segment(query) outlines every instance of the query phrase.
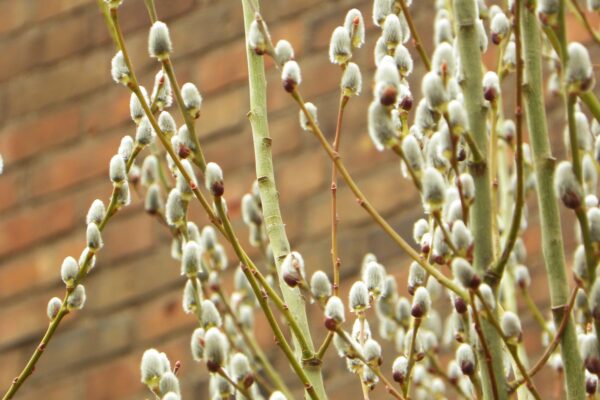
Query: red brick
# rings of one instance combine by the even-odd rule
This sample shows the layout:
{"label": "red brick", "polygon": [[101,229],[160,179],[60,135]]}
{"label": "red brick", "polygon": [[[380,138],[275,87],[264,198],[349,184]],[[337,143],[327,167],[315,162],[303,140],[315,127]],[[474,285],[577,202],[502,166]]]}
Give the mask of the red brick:
{"label": "red brick", "polygon": [[67,142],[75,138],[80,132],[80,112],[78,107],[74,106],[68,106],[62,109],[54,111],[6,126],[0,132],[0,144],[6,164],[16,163],[42,152],[46,152],[54,146]]}
{"label": "red brick", "polygon": [[27,207],[0,221],[0,259],[10,255],[15,255],[17,251],[22,251],[29,246],[36,243],[40,243],[45,239],[63,233],[73,226],[75,218],[73,211],[74,202],[72,198],[67,197],[47,202],[35,207]]}
{"label": "red brick", "polygon": [[130,98],[130,91],[123,87],[118,86],[90,98],[84,105],[82,112],[82,131],[94,135],[104,133],[108,130],[116,128],[125,124],[130,123],[131,135],[134,131],[134,125],[130,118],[129,104]]}
{"label": "red brick", "polygon": [[7,210],[16,205],[22,197],[22,192],[21,187],[24,174],[18,170],[14,170],[6,164],[4,168],[11,168],[10,172],[5,172],[0,179],[0,212]]}
{"label": "red brick", "polygon": [[185,280],[181,277],[181,285],[173,290],[166,294],[146,302],[143,306],[139,307],[136,313],[136,330],[135,334],[136,340],[143,341],[148,341],[162,336],[176,329],[187,328],[191,333],[194,326],[197,322],[194,315],[185,314],[182,308],[182,296]]}
{"label": "red brick", "polygon": [[10,31],[20,28],[26,23],[29,16],[28,3],[26,0],[22,1],[2,0],[0,3],[0,34],[5,34]]}
{"label": "red brick", "polygon": [[122,135],[121,131],[108,137],[96,138],[87,141],[76,147],[71,147],[54,153],[37,163],[31,174],[31,198],[64,189],[97,176],[103,175],[107,177],[106,183],[109,184],[108,175],[108,166],[111,158],[117,151]]}

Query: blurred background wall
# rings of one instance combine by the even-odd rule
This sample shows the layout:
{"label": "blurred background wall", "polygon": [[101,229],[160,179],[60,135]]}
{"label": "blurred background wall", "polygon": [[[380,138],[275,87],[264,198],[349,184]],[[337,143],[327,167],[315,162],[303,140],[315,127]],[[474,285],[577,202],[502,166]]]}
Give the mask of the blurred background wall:
{"label": "blurred background wall", "polygon": [[[6,163],[4,175],[0,176],[0,391],[4,391],[25,364],[47,326],[46,303],[53,296],[62,297],[64,290],[58,271],[65,255],[78,257],[84,245],[85,214],[93,198],[108,200],[111,190],[107,166],[123,135],[135,133],[129,117],[129,92],[111,81],[109,68],[114,49],[95,0],[0,0],[0,151]],[[112,219],[104,232],[105,244],[95,269],[85,281],[88,297],[85,309],[67,316],[34,373],[18,395],[18,399],[141,399],[150,395],[139,382],[139,361],[144,348],[155,347],[183,363],[180,373],[184,398],[207,396],[205,366],[192,362],[188,342],[196,320],[182,312],[180,301],[184,281],[169,254],[170,240],[165,228],[144,212],[141,198],[134,192],[132,205]],[[263,13],[275,40],[285,38],[293,44],[303,73],[302,94],[318,106],[320,124],[331,138],[335,126],[340,70],[328,62],[327,47],[331,31],[342,23],[346,11],[355,6],[363,12],[368,26],[367,45],[354,53],[363,72],[364,94],[350,101],[345,118],[341,153],[355,178],[374,204],[402,235],[410,239],[413,222],[422,215],[418,197],[410,182],[402,178],[395,155],[376,152],[366,133],[366,108],[369,102],[374,43],[378,32],[371,23],[371,0],[263,0]],[[225,171],[227,202],[240,236],[246,242],[247,230],[240,220],[240,197],[249,190],[255,175],[250,127],[244,114],[249,110],[241,3],[234,0],[156,0],[159,18],[170,25],[174,47],[173,59],[180,83],[194,81],[205,98],[197,128],[208,160],[218,162]],[[319,268],[330,272],[329,211],[330,163],[312,136],[299,130],[297,109],[280,85],[278,72],[269,64],[269,113],[277,179],[287,231],[293,247],[304,255],[309,273]],[[397,278],[404,295],[409,261],[356,204],[343,182],[339,189],[340,247],[343,277],[356,276],[361,257],[370,250]],[[125,0],[120,13],[126,39],[140,80],[150,90],[158,65],[146,55],[149,21],[142,0]],[[360,383],[345,371],[345,364],[330,351],[325,372],[331,399],[358,398]],[[547,314],[547,289],[539,252],[539,229],[533,212],[526,238],[535,286],[532,293]],[[414,17],[428,49],[432,47],[433,1],[415,1]],[[265,324],[258,324],[255,332],[291,385],[297,382],[282,361]],[[527,343],[534,359],[540,352],[539,331],[529,314],[523,314]],[[309,306],[316,344],[323,338],[321,311]],[[562,136],[563,116],[561,111],[551,114],[550,127],[557,144]],[[419,80],[424,68],[414,50],[416,69],[411,81],[414,95],[420,99]],[[588,42],[585,30],[572,24],[571,39]],[[200,227],[208,222],[194,202],[191,213]],[[384,363],[388,374],[395,354],[386,352]],[[511,115],[511,101],[506,101],[505,113]],[[494,60],[492,48],[486,55],[486,61]],[[569,237],[573,227],[570,223],[564,226]],[[381,387],[373,398],[384,397]],[[560,102],[548,99],[551,108]]]}

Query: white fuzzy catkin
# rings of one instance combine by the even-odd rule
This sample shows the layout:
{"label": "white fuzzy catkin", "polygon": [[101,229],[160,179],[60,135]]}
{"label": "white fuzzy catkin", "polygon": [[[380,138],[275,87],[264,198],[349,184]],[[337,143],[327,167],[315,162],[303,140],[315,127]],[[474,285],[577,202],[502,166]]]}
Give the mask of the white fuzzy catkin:
{"label": "white fuzzy catkin", "polygon": [[286,62],[295,58],[294,51],[293,47],[292,47],[291,43],[286,40],[279,40],[275,47],[275,53],[278,63],[282,65]]}
{"label": "white fuzzy catkin", "polygon": [[491,102],[496,100],[500,95],[500,83],[498,75],[493,71],[489,71],[484,74],[482,85],[483,86],[484,98]]}
{"label": "white fuzzy catkin", "polygon": [[207,329],[214,327],[220,328],[222,324],[222,320],[221,316],[214,303],[210,300],[203,300],[201,308],[201,320],[203,328]]}
{"label": "white fuzzy catkin", "polygon": [[330,40],[329,49],[329,54],[330,62],[334,64],[342,65],[347,63],[352,56],[352,47],[350,33],[345,27],[339,25],[333,32]]}
{"label": "white fuzzy catkin", "polygon": [[84,305],[86,300],[86,294],[85,289],[83,285],[79,284],[75,288],[68,296],[66,305],[68,310],[77,310],[82,309]]}
{"label": "white fuzzy catkin", "polygon": [[414,294],[413,301],[411,309],[411,315],[415,318],[425,318],[427,315],[431,307],[431,299],[429,293],[425,287],[418,287]]}
{"label": "white fuzzy catkin", "polygon": [[[179,381],[175,374],[171,371],[166,371],[161,376],[159,384],[159,388],[160,392],[164,394],[171,393],[179,395],[180,389]],[[164,396],[163,399],[164,400]]]}
{"label": "white fuzzy catkin", "polygon": [[86,224],[93,222],[99,225],[103,219],[105,215],[105,207],[103,202],[99,199],[95,199],[92,203],[90,207],[86,216]]}
{"label": "white fuzzy catkin", "polygon": [[149,119],[145,116],[141,118],[141,119],[136,130],[136,135],[135,140],[139,145],[144,146],[151,144],[153,142],[155,135],[154,129],[153,129]]}
{"label": "white fuzzy catkin", "polygon": [[504,13],[500,11],[492,18],[490,27],[491,33],[491,38],[493,43],[497,45],[505,38],[509,35],[511,28],[510,22],[507,17]]}
{"label": "white fuzzy catkin", "polygon": [[441,77],[437,74],[433,72],[428,72],[424,77],[422,81],[422,92],[426,100],[429,107],[434,110],[438,111],[442,109],[444,105],[448,102],[448,95],[444,86],[444,83]]}
{"label": "white fuzzy catkin", "polygon": [[193,117],[197,117],[202,104],[202,97],[199,92],[197,88],[193,83],[187,82],[181,88],[181,92],[184,104],[185,107],[188,111]]}
{"label": "white fuzzy catkin", "polygon": [[112,59],[111,62],[111,76],[115,82],[121,84],[126,85],[129,83],[131,76],[129,69],[126,64],[122,51],[118,51]]}
{"label": "white fuzzy catkin", "polygon": [[554,176],[554,184],[557,195],[566,207],[574,209],[578,208],[581,204],[583,199],[583,191],[574,174],[571,163],[567,161],[561,161],[556,168]]}
{"label": "white fuzzy catkin", "polygon": [[290,287],[294,287],[303,280],[305,279],[305,267],[303,258],[300,253],[296,251],[292,251],[285,257],[281,264],[281,272],[283,279]]}
{"label": "white fuzzy catkin", "polygon": [[365,28],[364,19],[361,12],[355,8],[350,10],[349,10],[345,17],[344,26],[350,34],[352,47],[359,48],[364,44],[365,36]]}
{"label": "white fuzzy catkin", "polygon": [[480,279],[471,265],[468,261],[462,258],[456,257],[452,262],[452,271],[455,278],[466,288],[475,288],[480,284]]}
{"label": "white fuzzy catkin", "polygon": [[456,361],[460,368],[463,373],[468,376],[472,375],[475,371],[475,363],[476,365],[475,356],[473,350],[471,346],[463,342],[457,349],[455,355]]}
{"label": "white fuzzy catkin", "polygon": [[374,0],[373,5],[373,21],[376,26],[381,26],[384,22],[386,17],[392,12],[393,0]]}
{"label": "white fuzzy catkin", "polygon": [[448,77],[454,76],[455,72],[455,54],[453,46],[448,43],[444,42],[437,45],[432,56],[431,65],[432,63],[432,72],[433,72],[439,75],[444,75]]}
{"label": "white fuzzy catkin", "polygon": [[165,372],[164,364],[162,358],[160,354],[157,350],[152,348],[147,350],[143,353],[140,365],[141,379],[142,383],[154,387],[158,385],[160,377]]}
{"label": "white fuzzy catkin", "polygon": [[442,174],[436,169],[432,167],[427,167],[424,172],[422,181],[423,189],[423,199],[425,202],[429,211],[433,212],[439,210],[443,207],[446,193],[446,186]]}
{"label": "white fuzzy catkin", "polygon": [[69,256],[63,260],[61,267],[61,278],[68,287],[72,287],[75,279],[79,271],[79,266],[76,260],[73,257]]}
{"label": "white fuzzy catkin", "polygon": [[587,0],[586,5],[587,3],[587,7],[590,12],[596,12],[600,11],[600,0]]}
{"label": "white fuzzy catkin", "polygon": [[224,335],[220,332],[218,328],[213,327],[206,332],[205,337],[204,359],[210,372],[215,372],[224,366],[224,363],[226,359],[228,348],[227,340]]}
{"label": "white fuzzy catkin", "polygon": [[363,271],[362,279],[370,293],[372,293],[376,298],[380,295],[383,290],[384,283],[386,274],[384,267],[380,264],[374,261],[367,263]]}
{"label": "white fuzzy catkin", "polygon": [[206,166],[205,175],[205,184],[206,188],[210,191],[213,196],[222,196],[224,192],[223,172],[219,165],[213,162],[209,162]]}
{"label": "white fuzzy catkin", "polygon": [[397,15],[392,13],[386,16],[383,26],[382,37],[388,49],[392,49],[399,43],[403,42],[402,31],[400,20]]}
{"label": "white fuzzy catkin", "polygon": [[133,151],[134,145],[134,140],[129,135],[125,135],[121,140],[117,153],[126,161],[131,157]]}
{"label": "white fuzzy catkin", "polygon": [[369,135],[377,150],[382,151],[387,147],[397,141],[398,135],[388,110],[377,99],[370,104],[368,112],[368,129]]}
{"label": "white fuzzy catkin", "polygon": [[336,296],[331,296],[328,300],[326,304],[324,313],[326,318],[333,321],[337,324],[342,324],[345,320],[345,312],[344,305],[340,298]]}
{"label": "white fuzzy catkin", "polygon": [[86,236],[87,247],[91,251],[96,252],[103,247],[103,243],[99,226],[92,222],[87,225]]}
{"label": "white fuzzy catkin", "polygon": [[112,157],[110,162],[109,169],[109,176],[111,181],[115,184],[120,184],[124,182],[127,177],[126,166],[125,162],[121,156],[117,154]]}
{"label": "white fuzzy catkin", "polygon": [[171,106],[173,101],[172,91],[171,86],[170,80],[166,76],[162,69],[156,73],[151,97],[153,100],[154,104],[158,110],[162,110]]}
{"label": "white fuzzy catkin", "polygon": [[571,42],[568,47],[568,52],[569,58],[566,70],[566,80],[571,91],[586,91],[592,88],[594,79],[593,68],[589,53],[586,47],[577,42]]}
{"label": "white fuzzy catkin", "polygon": [[281,392],[279,391],[275,391],[270,395],[269,400],[288,400],[285,395]]}
{"label": "white fuzzy catkin", "polygon": [[202,328],[196,328],[192,334],[190,343],[191,353],[194,360],[198,362],[202,361],[203,357],[204,348],[203,344],[204,342],[205,330]]}
{"label": "white fuzzy catkin", "polygon": [[360,69],[357,64],[351,62],[347,64],[347,65],[343,73],[341,81],[341,88],[343,92],[343,95],[348,97],[352,96],[359,95],[362,89],[362,78],[361,74]]}
{"label": "white fuzzy catkin", "polygon": [[148,42],[148,49],[151,57],[156,58],[160,61],[167,59],[172,51],[172,45],[168,28],[165,22],[155,21],[150,30]]}
{"label": "white fuzzy catkin", "polygon": [[312,295],[317,299],[326,299],[330,297],[332,293],[332,286],[327,275],[323,271],[317,270],[312,276],[310,282],[310,287]]}
{"label": "white fuzzy catkin", "polygon": [[397,65],[398,70],[403,77],[407,77],[413,72],[414,62],[410,53],[408,49],[404,45],[399,44],[395,49],[394,54],[394,59]]}
{"label": "white fuzzy catkin", "polygon": [[59,313],[62,306],[62,301],[59,297],[54,297],[49,300],[49,301],[47,305],[47,315],[50,320],[53,320],[58,314]]}
{"label": "white fuzzy catkin", "polygon": [[171,138],[177,131],[177,127],[175,121],[169,112],[163,110],[158,117],[158,123],[160,130],[164,133],[167,138]]}
{"label": "white fuzzy catkin", "polygon": [[[302,110],[299,111],[299,116],[300,124],[301,128],[306,131],[312,131],[312,128],[306,115]],[[310,102],[306,102],[305,107],[308,112],[315,123],[316,125],[317,123],[317,108],[314,104]]]}
{"label": "white fuzzy catkin", "polygon": [[301,81],[301,75],[300,68],[297,62],[293,60],[290,60],[285,63],[282,69],[282,73],[281,77],[285,91],[292,92],[296,86],[300,85]]}
{"label": "white fuzzy catkin", "polygon": [[169,193],[167,200],[165,210],[166,208],[165,216],[168,224],[172,226],[176,226],[183,222],[185,215],[185,211],[182,200],[180,191],[176,188],[173,188]]}
{"label": "white fuzzy catkin", "polygon": [[365,310],[369,305],[369,292],[367,287],[365,283],[361,281],[356,281],[352,286],[349,293],[349,307],[352,312],[359,312]]}
{"label": "white fuzzy catkin", "polygon": [[515,340],[520,341],[522,332],[521,325],[519,318],[515,313],[509,311],[505,311],[502,317],[501,323],[501,327],[504,335],[509,338]]}
{"label": "white fuzzy catkin", "polygon": [[267,48],[267,41],[262,32],[260,28],[257,20],[253,20],[249,27],[248,34],[248,45],[256,54],[261,55],[265,53]]}
{"label": "white fuzzy catkin", "polygon": [[184,244],[181,265],[181,275],[185,275],[191,278],[197,275],[197,274],[200,269],[201,261],[201,250],[199,246],[195,241],[189,241]]}

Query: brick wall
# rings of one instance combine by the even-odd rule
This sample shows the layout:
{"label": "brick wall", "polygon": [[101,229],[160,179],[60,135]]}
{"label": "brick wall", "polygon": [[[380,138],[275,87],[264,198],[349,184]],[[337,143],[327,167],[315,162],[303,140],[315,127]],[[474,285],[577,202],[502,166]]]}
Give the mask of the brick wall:
{"label": "brick wall", "polygon": [[[46,303],[51,296],[61,296],[64,290],[59,278],[59,265],[66,255],[78,256],[84,244],[85,214],[93,198],[107,199],[111,190],[107,175],[108,162],[123,135],[133,133],[128,107],[129,93],[110,80],[109,63],[114,51],[95,0],[0,0],[0,151],[7,165],[0,181],[0,387],[2,391],[23,366],[47,326]],[[139,360],[144,349],[155,346],[183,364],[181,375],[184,398],[206,394],[207,375],[203,366],[193,363],[187,348],[195,320],[181,311],[180,298],[183,285],[176,263],[169,258],[169,238],[163,227],[144,213],[140,198],[134,192],[132,205],[112,219],[104,232],[106,247],[100,254],[97,266],[85,282],[89,299],[84,310],[67,317],[18,399],[138,399],[148,395],[139,382]],[[246,117],[248,102],[241,7],[238,1],[198,0],[157,0],[158,17],[170,24],[175,51],[174,61],[180,82],[195,81],[206,100],[198,129],[208,160],[215,160],[224,168],[230,212],[244,241],[248,233],[239,218],[239,199],[248,190],[254,176],[251,134]],[[362,66],[366,93],[350,102],[346,114],[342,153],[352,174],[376,206],[406,238],[419,215],[418,196],[407,181],[400,178],[396,157],[375,151],[366,134],[365,111],[370,98],[369,85],[375,32],[370,21],[371,1],[263,0],[264,15],[275,39],[286,38],[295,46],[305,79],[301,87],[305,98],[319,106],[319,119],[325,132],[332,135],[337,109],[339,70],[328,62],[326,52],[331,31],[340,24],[347,8],[360,7],[369,25],[367,47],[356,52],[357,62]],[[280,87],[278,74],[271,66],[268,74],[270,119],[278,184],[287,230],[293,246],[304,254],[309,270],[322,269],[329,271],[329,162],[312,137],[299,131],[296,108]],[[340,249],[344,276],[353,275],[364,252],[373,251],[404,283],[408,261],[358,206],[343,183],[339,192],[340,226]],[[157,64],[146,56],[148,21],[142,1],[125,0],[121,17],[127,42],[140,80],[150,88]],[[352,397],[360,387],[355,379],[349,381],[343,363],[330,354],[326,375],[332,398]],[[543,268],[534,261],[539,253],[539,231],[533,216],[527,236],[536,284],[536,300],[548,310]],[[424,6],[416,8],[415,19],[430,49],[431,10]],[[268,348],[282,372],[287,368],[273,347],[269,330],[257,328],[258,340]],[[318,327],[314,336],[317,343],[323,336],[320,311],[311,308],[310,318]],[[523,323],[531,329],[528,342],[538,354],[537,329],[526,316]],[[200,226],[208,222],[195,204],[191,211]],[[573,31],[575,39],[588,40],[584,31]],[[417,60],[416,78],[422,74],[422,67]],[[296,384],[290,372],[286,379]],[[394,357],[386,356],[387,367]]]}

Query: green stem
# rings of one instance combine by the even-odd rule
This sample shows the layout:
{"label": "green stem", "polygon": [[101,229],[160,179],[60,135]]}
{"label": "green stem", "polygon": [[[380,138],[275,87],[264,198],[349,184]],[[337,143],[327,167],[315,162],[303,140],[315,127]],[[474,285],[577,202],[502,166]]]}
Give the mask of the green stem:
{"label": "green stem", "polygon": [[[287,341],[266,301],[268,297],[260,288],[253,272],[248,266],[242,265],[242,270],[257,296],[256,296],[275,336],[278,344],[282,349],[295,372],[304,385],[305,389],[312,399],[318,400],[322,398],[316,392],[307,375]],[[223,223],[226,234],[232,243],[237,243],[236,237],[230,222],[226,215],[221,197],[215,197],[215,206],[220,217]],[[239,246],[233,246],[240,261],[245,259]]]}
{"label": "green stem", "polygon": [[[542,237],[542,247],[549,283],[554,322],[558,326],[567,312],[568,282],[565,271],[566,267],[558,205],[554,192],[553,179],[555,160],[551,152],[550,147],[542,86],[541,45],[539,26],[533,7],[529,8],[521,3],[521,27],[523,34],[524,55],[527,84],[524,88],[525,104],[528,128],[530,134],[537,185],[537,191]],[[565,373],[568,399],[584,399],[585,395],[582,362],[579,352],[573,350],[577,348],[577,338],[572,318],[568,316],[564,331],[560,338],[561,350]]]}
{"label": "green stem", "polygon": [[[477,148],[482,152],[483,160],[487,159],[487,148],[488,136],[486,124],[486,108],[484,103],[482,81],[482,62],[479,47],[479,39],[476,27],[476,23],[478,16],[475,2],[471,0],[454,0],[454,12],[457,28],[458,45],[464,79],[462,85],[470,130]],[[476,202],[471,206],[470,219],[470,225],[476,245],[474,249],[474,268],[483,274],[493,261],[493,239],[491,229],[494,216],[491,206],[490,179],[489,171],[485,163],[471,163],[469,169],[474,181]],[[494,379],[483,379],[483,388],[486,400],[493,397],[503,400],[508,399],[506,379],[501,368],[496,368],[492,371],[489,363],[479,363],[486,371],[481,374],[489,376],[493,373]],[[495,362],[500,362],[503,356],[500,337],[490,324],[486,321],[481,324],[482,335],[489,348],[490,355]]]}
{"label": "green stem", "polygon": [[[282,218],[278,201],[279,197],[275,183],[271,145],[272,140],[269,134],[267,117],[266,100],[266,82],[263,59],[255,54],[248,47],[247,52],[251,110],[248,115],[252,127],[256,166],[256,173],[262,205],[265,225],[278,270],[283,260],[290,251],[289,243]],[[314,352],[304,302],[298,291],[291,288],[283,282],[282,276],[278,273],[281,291],[288,309],[295,318],[303,334],[309,345],[309,349]],[[320,398],[327,398],[323,382],[320,365],[308,366],[305,371],[312,385]],[[246,35],[255,15],[247,1],[242,1]],[[299,353],[301,349],[295,336],[294,336],[296,352]]]}

